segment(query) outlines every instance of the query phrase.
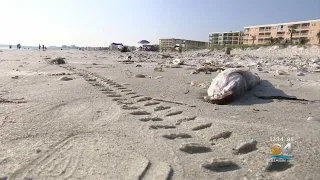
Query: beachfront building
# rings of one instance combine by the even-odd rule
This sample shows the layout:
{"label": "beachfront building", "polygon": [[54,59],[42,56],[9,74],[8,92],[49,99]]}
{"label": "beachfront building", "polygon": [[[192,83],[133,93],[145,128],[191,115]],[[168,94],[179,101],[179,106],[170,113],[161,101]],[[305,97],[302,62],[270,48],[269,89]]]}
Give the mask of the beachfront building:
{"label": "beachfront building", "polygon": [[159,42],[160,50],[163,51],[175,49],[173,48],[177,45],[183,44],[182,43],[182,41],[184,40],[180,39],[173,38],[170,38],[166,39],[160,39]]}
{"label": "beachfront building", "polygon": [[309,40],[308,44],[318,44],[319,42],[318,38],[316,34],[320,31],[320,19],[316,20],[302,21],[295,22],[291,22],[274,24],[270,24],[251,26],[244,27],[244,31],[243,44],[249,44],[247,45],[258,44],[264,44],[270,42],[271,37],[286,40],[290,40],[290,33],[288,33],[291,26],[295,26],[295,31],[293,34],[292,38],[293,42],[296,42],[303,38],[308,38]]}
{"label": "beachfront building", "polygon": [[185,50],[200,48],[205,48],[207,46],[207,42],[199,41],[190,40],[182,39],[170,38],[168,39],[160,39],[159,42],[159,46],[161,51],[169,50],[173,50],[176,46],[182,47],[184,51]]}
{"label": "beachfront building", "polygon": [[231,31],[229,32],[218,32],[210,33],[209,36],[209,47],[211,47],[217,45],[235,45],[242,44],[243,32],[241,31]]}
{"label": "beachfront building", "polygon": [[141,50],[146,51],[158,51],[159,49],[159,45],[155,44],[153,45],[147,44],[145,44],[141,46]]}
{"label": "beachfront building", "polygon": [[186,50],[195,49],[202,48],[206,48],[208,44],[209,43],[201,41],[187,40],[183,40],[182,44],[182,48]]}

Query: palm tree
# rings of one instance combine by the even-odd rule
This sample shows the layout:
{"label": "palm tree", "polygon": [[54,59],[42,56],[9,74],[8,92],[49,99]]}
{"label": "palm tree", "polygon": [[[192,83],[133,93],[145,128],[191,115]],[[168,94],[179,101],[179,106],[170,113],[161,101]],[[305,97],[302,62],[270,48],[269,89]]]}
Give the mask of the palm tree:
{"label": "palm tree", "polygon": [[297,25],[292,25],[288,27],[288,32],[290,35],[290,40],[292,44],[292,37],[294,32],[295,34],[297,27]]}
{"label": "palm tree", "polygon": [[254,42],[256,39],[256,35],[251,35],[253,44],[254,44]]}
{"label": "palm tree", "polygon": [[275,40],[271,35],[270,40],[270,44],[272,44],[276,41]]}
{"label": "palm tree", "polygon": [[316,35],[319,41],[318,44],[320,44],[320,29],[319,31]]}

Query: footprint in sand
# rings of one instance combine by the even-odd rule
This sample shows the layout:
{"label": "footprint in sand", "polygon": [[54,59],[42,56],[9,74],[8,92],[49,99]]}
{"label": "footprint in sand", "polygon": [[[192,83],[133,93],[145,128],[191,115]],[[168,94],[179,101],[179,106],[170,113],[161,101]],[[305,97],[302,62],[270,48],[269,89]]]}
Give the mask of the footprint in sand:
{"label": "footprint in sand", "polygon": [[167,117],[172,116],[178,115],[183,113],[183,111],[176,111],[166,114]]}
{"label": "footprint in sand", "polygon": [[211,127],[212,123],[205,123],[207,124],[202,124],[197,126],[191,129],[194,131],[196,131]]}
{"label": "footprint in sand", "polygon": [[179,138],[180,139],[188,138],[192,138],[192,136],[188,134],[184,133],[179,133],[177,134],[167,134],[163,135],[164,138],[172,140],[175,139]]}
{"label": "footprint in sand", "polygon": [[129,113],[132,115],[150,115],[152,114],[146,111],[140,110],[141,111],[136,111]]}
{"label": "footprint in sand", "polygon": [[141,102],[151,100],[153,98],[149,97],[144,97],[139,99],[138,98],[137,102]]}
{"label": "footprint in sand", "polygon": [[177,128],[175,126],[171,125],[150,125],[152,126],[148,126],[152,129],[172,129]]}
{"label": "footprint in sand", "polygon": [[138,120],[145,122],[150,121],[163,121],[163,119],[158,117],[149,117],[147,118],[142,118]]}
{"label": "footprint in sand", "polygon": [[154,111],[160,111],[172,108],[169,106],[158,106],[154,108]]}

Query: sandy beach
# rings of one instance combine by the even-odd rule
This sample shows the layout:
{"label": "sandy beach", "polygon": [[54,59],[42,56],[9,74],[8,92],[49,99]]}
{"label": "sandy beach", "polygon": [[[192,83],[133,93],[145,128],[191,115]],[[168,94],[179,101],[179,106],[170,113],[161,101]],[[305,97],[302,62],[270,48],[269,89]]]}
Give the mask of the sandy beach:
{"label": "sandy beach", "polygon": [[[247,50],[233,49],[228,56],[222,51],[199,50],[180,53],[158,52],[131,52],[125,53],[109,51],[50,50],[46,51],[28,50],[0,50],[0,179],[31,179],[35,180],[80,179],[133,179],[154,180],[169,179],[186,180],[199,179],[204,180],[223,179],[320,179],[320,100],[320,46],[305,47],[291,46],[284,48],[273,46]],[[217,105],[205,102],[203,99],[212,80],[219,72],[191,74],[195,69],[202,66],[206,61],[223,68],[242,67],[248,68],[259,75],[262,81],[259,85],[236,101],[228,105]],[[291,141],[293,159],[286,163],[270,164],[271,146],[276,143],[284,146]],[[253,140],[257,142],[256,147],[237,153],[237,146]],[[306,101],[282,99],[261,99],[255,95],[268,96],[293,96]],[[47,63],[58,57],[65,57],[66,64],[57,65]],[[169,63],[175,59],[185,60],[185,64],[177,68]],[[134,63],[123,63],[130,54]],[[230,132],[228,138],[220,135],[226,132]],[[69,77],[67,81],[59,79],[64,76]],[[161,67],[162,71],[154,70]]]}

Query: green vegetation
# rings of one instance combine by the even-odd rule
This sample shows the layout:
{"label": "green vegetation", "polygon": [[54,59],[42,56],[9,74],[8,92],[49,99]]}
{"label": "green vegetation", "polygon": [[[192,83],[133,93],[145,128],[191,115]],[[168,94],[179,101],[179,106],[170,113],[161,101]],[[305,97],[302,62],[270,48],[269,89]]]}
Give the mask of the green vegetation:
{"label": "green vegetation", "polygon": [[283,43],[284,39],[285,38],[279,37],[280,38],[275,38],[271,37],[270,40],[271,41],[267,44],[272,45],[274,45]]}
{"label": "green vegetation", "polygon": [[294,32],[295,34],[297,27],[296,25],[292,25],[288,27],[288,32],[290,35],[290,41],[292,44],[292,37]]}
{"label": "green vegetation", "polygon": [[123,46],[123,48],[119,51],[124,52],[130,52],[129,48],[127,46]]}
{"label": "green vegetation", "polygon": [[301,45],[304,45],[308,43],[310,40],[307,38],[301,38],[299,41],[300,46]]}
{"label": "green vegetation", "polygon": [[[232,49],[240,49],[244,50],[249,48],[252,49],[257,49],[261,47],[268,47],[277,45],[278,46],[281,48],[285,48],[292,44],[288,42],[287,43],[283,40],[282,40],[277,39],[273,41],[273,43],[260,44],[248,45],[243,44],[235,45],[215,45],[208,48],[208,49],[213,50],[224,50],[228,47]],[[298,47],[305,47],[310,46],[306,44],[309,42],[309,39],[305,38],[306,39],[300,39],[299,44],[298,42]]]}

